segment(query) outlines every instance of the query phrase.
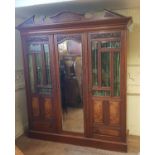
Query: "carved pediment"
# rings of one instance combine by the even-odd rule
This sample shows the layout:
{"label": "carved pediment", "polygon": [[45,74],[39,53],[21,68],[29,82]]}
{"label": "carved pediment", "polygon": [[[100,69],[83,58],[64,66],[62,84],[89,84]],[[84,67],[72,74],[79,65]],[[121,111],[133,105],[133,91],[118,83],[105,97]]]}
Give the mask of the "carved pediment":
{"label": "carved pediment", "polygon": [[94,13],[89,13],[83,14],[69,11],[65,11],[55,14],[57,15],[49,16],[40,16],[34,15],[18,26],[18,28],[27,27],[42,25],[52,25],[57,24],[70,23],[81,22],[94,21],[101,20],[101,21],[109,19],[123,18],[127,18],[125,17],[120,15],[107,10],[103,10],[102,12],[98,14]]}

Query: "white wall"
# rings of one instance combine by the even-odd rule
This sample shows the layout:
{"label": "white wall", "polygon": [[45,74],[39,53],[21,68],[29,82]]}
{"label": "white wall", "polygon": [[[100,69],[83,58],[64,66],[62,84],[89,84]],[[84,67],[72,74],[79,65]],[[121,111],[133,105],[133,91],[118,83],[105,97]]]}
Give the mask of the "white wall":
{"label": "white wall", "polygon": [[125,16],[132,16],[133,22],[133,26],[132,31],[127,34],[129,34],[128,39],[128,45],[127,64],[127,126],[129,130],[129,134],[134,135],[140,135],[140,10],[139,8],[136,8],[132,9],[116,10],[114,11]]}
{"label": "white wall", "polygon": [[[23,134],[26,129],[28,125],[27,116],[26,98],[25,89],[24,76],[23,72],[23,68],[22,53],[21,40],[19,31],[16,30],[15,33],[15,129],[15,134],[16,138]],[[16,18],[16,25],[20,24],[23,20],[18,18]]]}

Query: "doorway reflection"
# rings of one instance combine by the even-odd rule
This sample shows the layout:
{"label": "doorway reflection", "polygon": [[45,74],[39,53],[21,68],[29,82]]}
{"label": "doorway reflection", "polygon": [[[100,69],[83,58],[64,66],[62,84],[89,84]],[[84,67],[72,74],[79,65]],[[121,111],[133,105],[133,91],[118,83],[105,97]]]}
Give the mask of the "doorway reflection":
{"label": "doorway reflection", "polygon": [[60,78],[61,93],[61,97],[62,117],[63,115],[62,123],[62,127],[63,131],[80,132],[84,133],[84,124],[83,113],[82,84],[82,49],[81,38],[76,39],[70,38],[72,39],[69,38],[61,40],[58,44],[59,58]]}

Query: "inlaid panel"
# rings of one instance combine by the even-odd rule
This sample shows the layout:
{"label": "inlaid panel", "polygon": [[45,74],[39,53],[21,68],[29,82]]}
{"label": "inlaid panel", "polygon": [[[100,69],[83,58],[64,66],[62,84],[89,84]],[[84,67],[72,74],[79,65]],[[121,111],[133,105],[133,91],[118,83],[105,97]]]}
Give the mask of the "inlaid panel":
{"label": "inlaid panel", "polygon": [[46,119],[50,119],[52,116],[52,103],[50,98],[45,98],[44,101],[44,115],[46,116],[44,116]]}
{"label": "inlaid panel", "polygon": [[109,109],[110,117],[110,124],[113,125],[119,125],[120,121],[120,102],[112,101],[110,101]]}
{"label": "inlaid panel", "polygon": [[37,97],[33,97],[32,100],[32,106],[33,116],[35,117],[39,117],[40,113],[39,106],[39,98]]}
{"label": "inlaid panel", "polygon": [[94,110],[94,122],[97,123],[103,123],[103,105],[102,101],[98,100],[94,100],[93,102]]}

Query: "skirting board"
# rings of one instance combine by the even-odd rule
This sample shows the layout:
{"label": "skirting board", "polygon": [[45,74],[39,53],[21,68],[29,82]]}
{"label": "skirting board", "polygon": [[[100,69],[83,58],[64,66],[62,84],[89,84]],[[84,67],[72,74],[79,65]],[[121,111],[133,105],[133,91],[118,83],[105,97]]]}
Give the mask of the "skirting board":
{"label": "skirting board", "polygon": [[123,142],[115,142],[103,140],[96,139],[84,137],[82,136],[77,136],[62,134],[50,133],[35,131],[30,130],[29,133],[28,132],[30,138],[35,138],[45,140],[49,140],[59,142],[72,144],[76,145],[92,147],[103,149],[122,152],[127,152],[127,143]]}

